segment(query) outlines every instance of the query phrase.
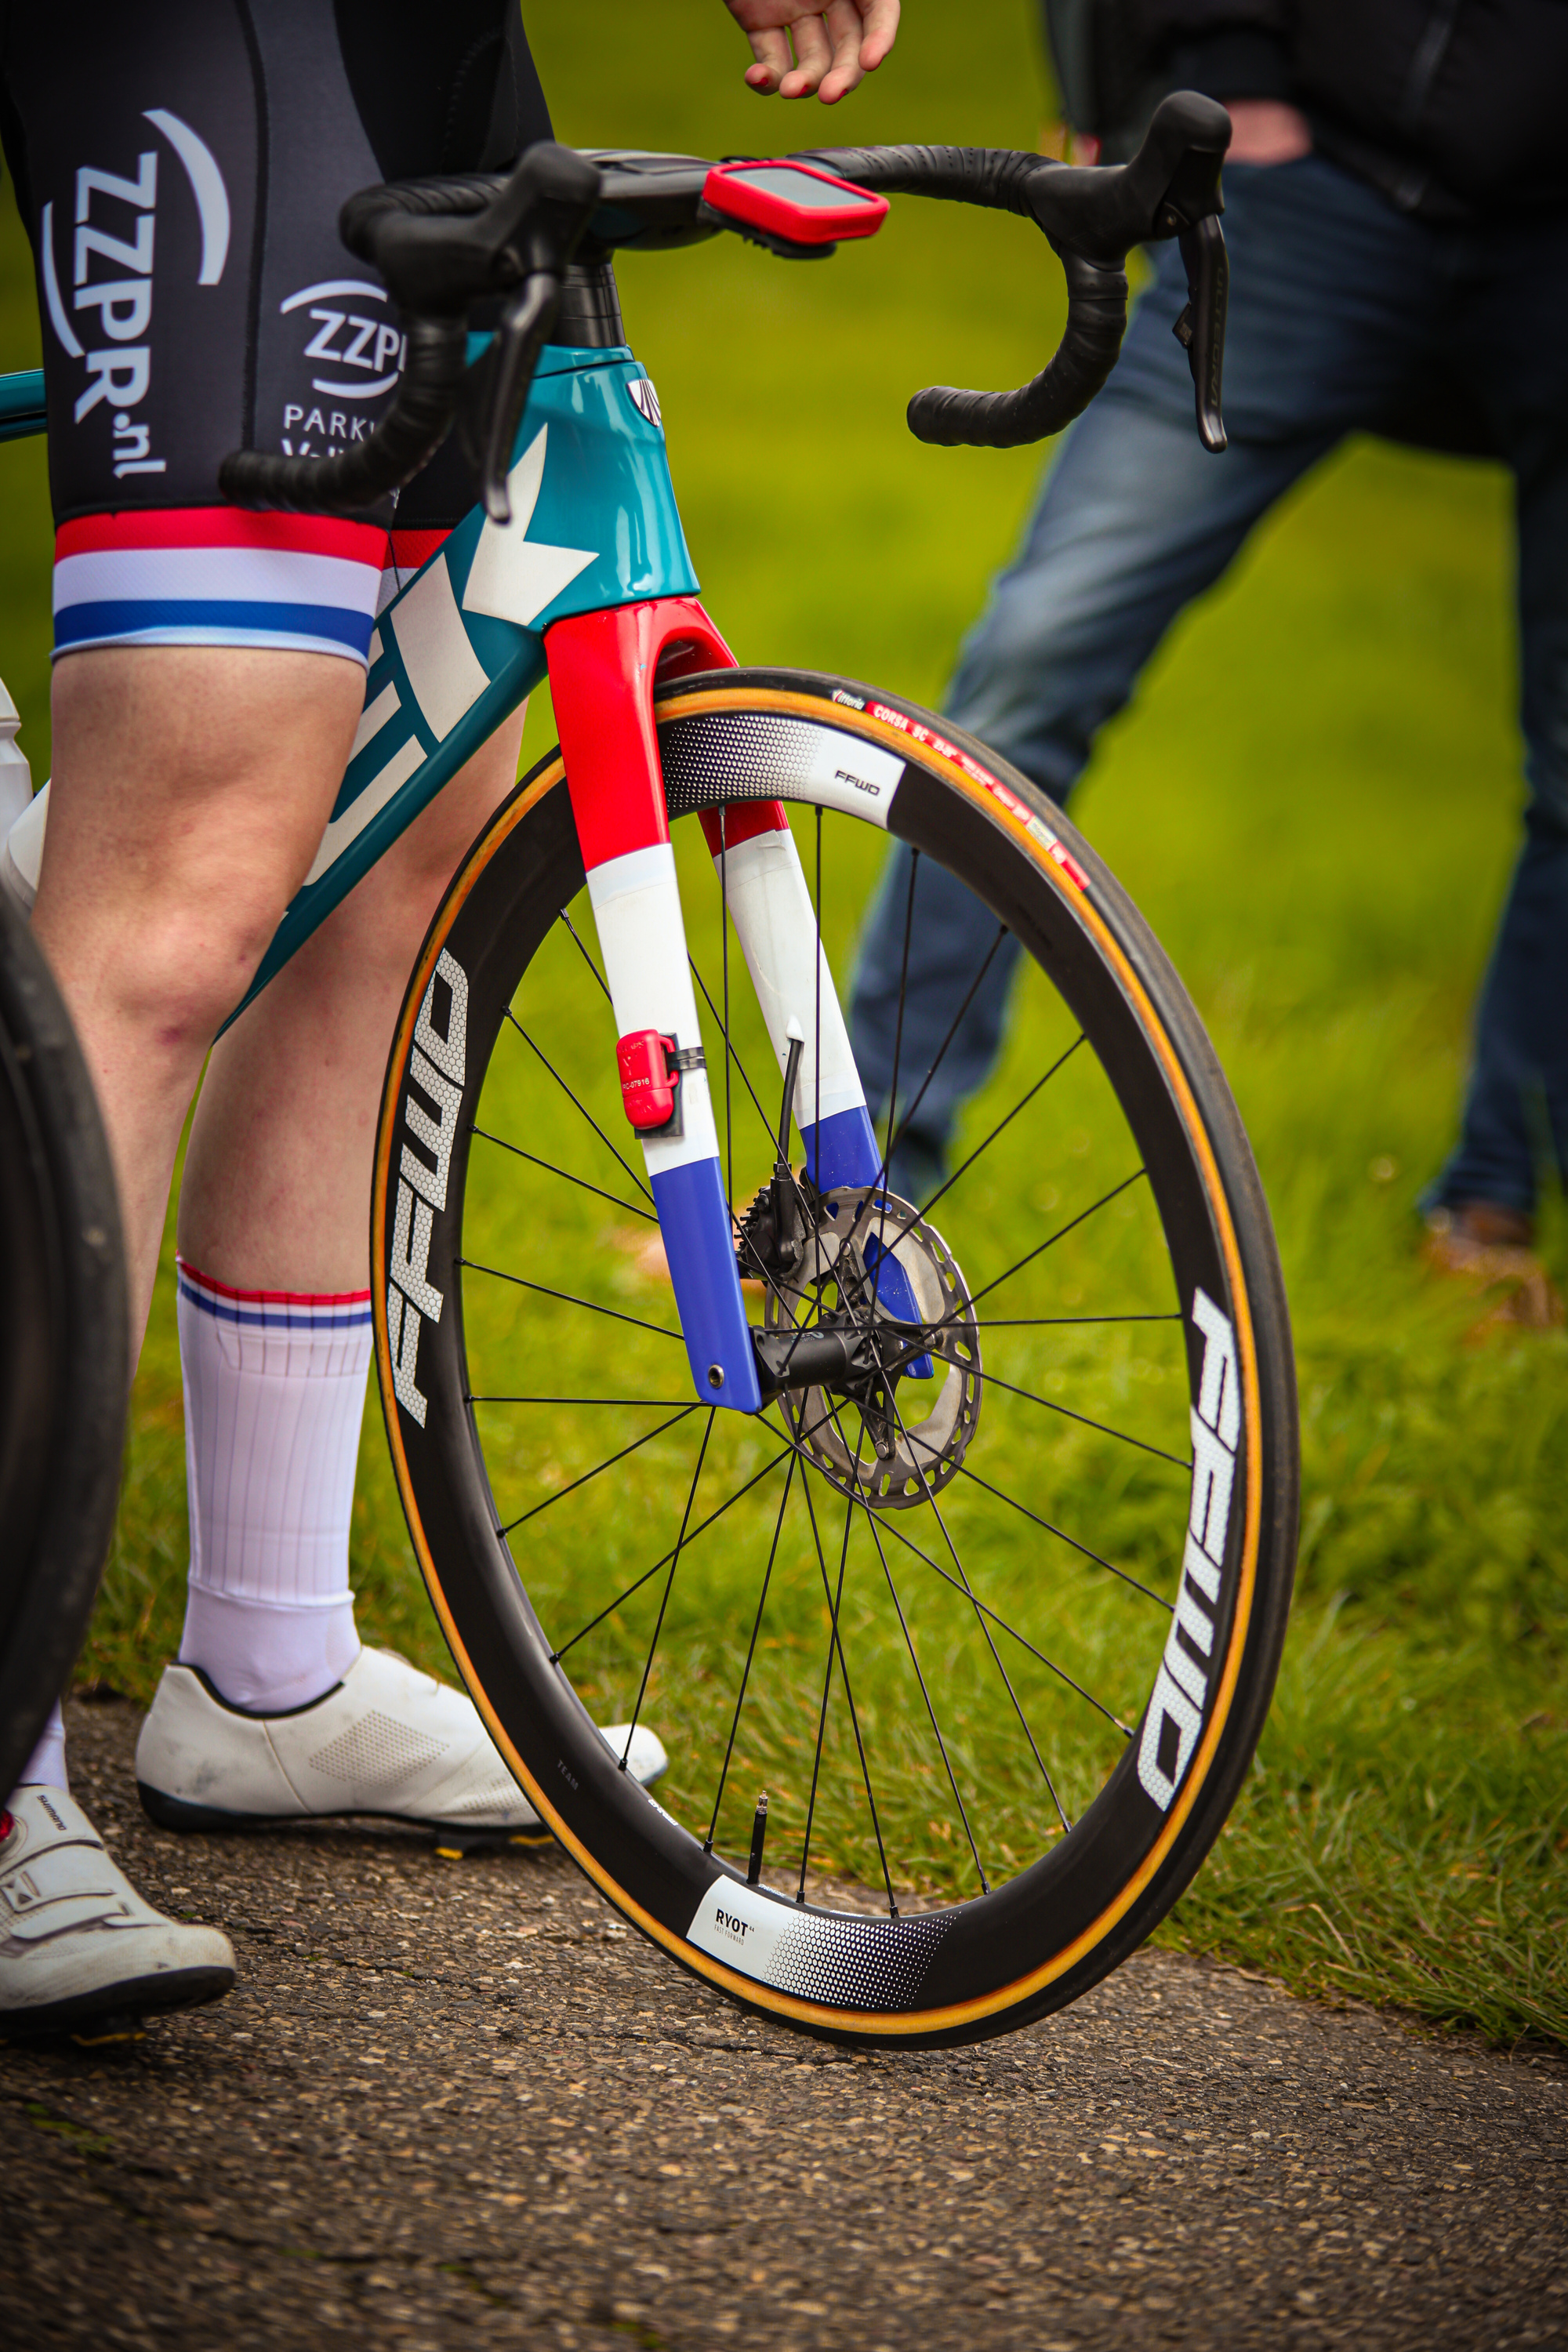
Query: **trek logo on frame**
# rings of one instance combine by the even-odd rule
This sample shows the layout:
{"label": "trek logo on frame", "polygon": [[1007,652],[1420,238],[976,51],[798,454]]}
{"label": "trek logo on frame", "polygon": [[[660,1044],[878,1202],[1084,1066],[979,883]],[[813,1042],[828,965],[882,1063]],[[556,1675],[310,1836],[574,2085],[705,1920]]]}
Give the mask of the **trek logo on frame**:
{"label": "trek logo on frame", "polygon": [[[444,1305],[443,1292],[429,1280],[429,1257],[435,1213],[444,1212],[465,1076],[468,984],[465,971],[448,951],[443,949],[424,998],[416,1028],[404,1115],[410,1140],[402,1145],[388,1273],[387,1330],[395,1394],[399,1403],[422,1430],[426,1424],[427,1400],[416,1384],[418,1343],[425,1322],[438,1323]],[[434,1026],[437,981],[449,992],[445,1036]]]}
{"label": "trek logo on frame", "polygon": [[1168,1810],[1187,1771],[1202,1725],[1213,1667],[1215,1624],[1233,1501],[1240,1417],[1239,1375],[1233,1323],[1200,1286],[1194,1291],[1193,1321],[1205,1340],[1198,1400],[1190,1415],[1194,1454],[1192,1501],[1181,1584],[1170,1633],[1144,1720],[1137,1763],[1144,1792],[1163,1812]]}

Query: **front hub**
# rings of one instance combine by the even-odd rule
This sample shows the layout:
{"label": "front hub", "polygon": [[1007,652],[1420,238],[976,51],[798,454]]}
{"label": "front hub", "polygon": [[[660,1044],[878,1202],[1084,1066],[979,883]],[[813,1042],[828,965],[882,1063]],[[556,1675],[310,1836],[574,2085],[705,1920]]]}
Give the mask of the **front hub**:
{"label": "front hub", "polygon": [[[939,1233],[908,1202],[879,1187],[848,1188],[821,1196],[797,1184],[789,1251],[759,1268],[767,1282],[764,1326],[754,1340],[763,1393],[777,1393],[790,1432],[818,1468],[841,1490],[878,1508],[909,1508],[925,1503],[955,1475],[978,1427],[983,1376],[978,1330],[964,1277]],[[899,1264],[915,1302],[915,1318],[890,1316],[879,1299],[879,1265],[889,1258]]]}

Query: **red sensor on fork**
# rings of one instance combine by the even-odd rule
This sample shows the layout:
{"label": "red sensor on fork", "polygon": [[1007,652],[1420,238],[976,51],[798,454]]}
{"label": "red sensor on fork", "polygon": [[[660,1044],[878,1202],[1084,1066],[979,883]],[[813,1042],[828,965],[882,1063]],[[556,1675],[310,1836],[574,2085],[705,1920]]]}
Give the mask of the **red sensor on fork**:
{"label": "red sensor on fork", "polygon": [[679,1132],[679,1081],[684,1071],[705,1066],[702,1048],[679,1049],[676,1039],[652,1028],[625,1034],[617,1041],[616,1058],[624,1106],[629,1123],[638,1133]]}

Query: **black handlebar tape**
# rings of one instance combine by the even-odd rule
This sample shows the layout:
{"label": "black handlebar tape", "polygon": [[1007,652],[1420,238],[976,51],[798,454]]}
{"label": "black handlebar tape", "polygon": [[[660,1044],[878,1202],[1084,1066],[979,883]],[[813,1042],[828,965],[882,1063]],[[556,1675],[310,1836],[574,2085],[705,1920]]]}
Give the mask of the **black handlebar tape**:
{"label": "black handlebar tape", "polygon": [[351,513],[367,509],[412,478],[441,445],[455,414],[466,368],[468,337],[462,316],[452,319],[409,320],[407,362],[391,411],[368,438],[331,457],[295,457],[249,450],[231,453],[219,467],[219,486],[226,498],[239,505]]}
{"label": "black handlebar tape", "polygon": [[1122,167],[1072,167],[1020,152],[936,147],[821,149],[801,156],[852,183],[885,193],[913,194],[1009,211],[1034,219],[1058,247],[1068,247],[1089,259],[1119,266],[1134,245],[1175,235],[1181,226],[1221,209],[1218,172],[1230,139],[1230,118],[1217,101],[1183,91],[1161,102],[1137,154]]}
{"label": "black handlebar tape", "polygon": [[[930,388],[912,398],[907,415],[911,433],[928,444],[1007,446],[1036,441],[1061,429],[1096,397],[1115,364],[1126,324],[1127,288],[1123,261],[1132,245],[1209,226],[1221,206],[1218,172],[1230,138],[1230,118],[1216,102],[1189,92],[1169,97],[1158,109],[1137,155],[1124,167],[1079,169],[1015,152],[931,147],[819,150],[807,158],[857,185],[966,202],[1032,218],[1046,232],[1062,262],[1068,289],[1068,313],[1061,344],[1046,369],[1028,384],[1007,394]],[[1218,362],[1211,365],[1214,418],[1217,427]],[[1200,419],[1208,422],[1200,393]]]}
{"label": "black handlebar tape", "polygon": [[507,177],[493,184],[453,178],[370,189],[349,200],[340,214],[340,233],[347,248],[379,269],[394,299],[406,315],[449,316],[486,295],[507,291],[538,271],[562,275],[598,202],[603,176],[589,160],[551,142],[530,148]]}
{"label": "black handlebar tape", "polygon": [[1068,287],[1068,316],[1061,344],[1045,369],[1030,383],[1010,392],[980,392],[935,387],[919,392],[910,402],[907,414],[910,433],[928,445],[1007,447],[1033,443],[1057,433],[1086,408],[1102,388],[1115,364],[1127,323],[1128,282],[1123,268],[1091,262],[1069,250],[1060,255]]}

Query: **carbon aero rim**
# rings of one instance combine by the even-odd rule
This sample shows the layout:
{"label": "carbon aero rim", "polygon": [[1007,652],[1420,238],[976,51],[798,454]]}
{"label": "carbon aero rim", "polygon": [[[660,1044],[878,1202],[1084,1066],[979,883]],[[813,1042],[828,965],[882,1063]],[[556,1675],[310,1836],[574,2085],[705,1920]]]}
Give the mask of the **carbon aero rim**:
{"label": "carbon aero rim", "polygon": [[[1205,1033],[1153,938],[1091,849],[1026,782],[972,740],[897,698],[814,674],[737,670],[661,688],[656,715],[727,1180],[738,1218],[772,1169],[781,1080],[723,911],[727,860],[710,860],[692,812],[751,797],[784,799],[840,992],[889,834],[969,885],[994,918],[989,961],[1009,932],[1024,949],[1024,982],[1002,1065],[964,1114],[948,1187],[900,1213],[945,1346],[959,1297],[979,1356],[963,1438],[945,1438],[913,1376],[895,1384],[898,1430],[939,1429],[944,1474],[876,1505],[842,1465],[866,1446],[851,1400],[821,1394],[815,1426],[842,1439],[837,1473],[802,1413],[722,1414],[694,1396],[614,1062],[615,1037],[559,754],[544,759],[490,822],[455,878],[416,966],[394,1044],[377,1144],[373,1214],[378,1370],[395,1463],[419,1561],[458,1665],[521,1785],[604,1894],[677,1958],[742,2002],[837,2037],[950,2042],[991,2035],[1076,1998],[1144,1937],[1191,1877],[1226,1815],[1263,1725],[1285,1629],[1295,1542],[1298,1441],[1287,1316],[1272,1234],[1245,1135]],[[673,1759],[657,1801],[625,1774],[593,1724],[637,1717],[658,1729]],[[942,1048],[890,1081],[900,1118],[928,1087]],[[746,1883],[759,1793],[770,1796],[762,1869]],[[910,891],[902,972],[920,953]]]}
{"label": "carbon aero rim", "polygon": [[83,1638],[115,1518],[127,1393],[128,1318],[116,1189],[92,1087],[58,990],[22,917],[0,892],[0,1275],[5,1303],[0,1335],[0,1804],[30,1753]]}

